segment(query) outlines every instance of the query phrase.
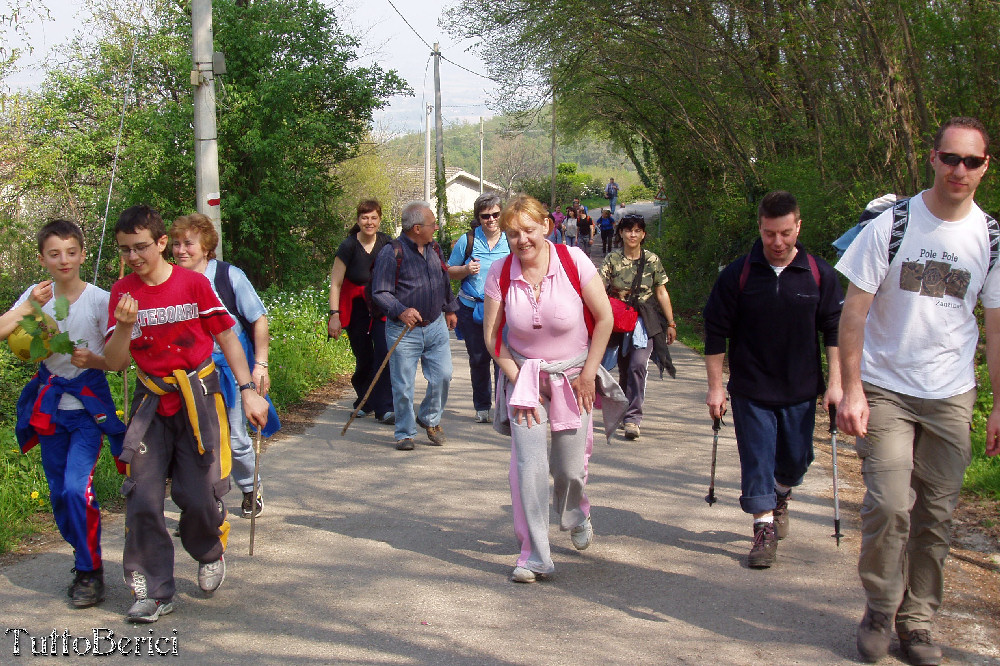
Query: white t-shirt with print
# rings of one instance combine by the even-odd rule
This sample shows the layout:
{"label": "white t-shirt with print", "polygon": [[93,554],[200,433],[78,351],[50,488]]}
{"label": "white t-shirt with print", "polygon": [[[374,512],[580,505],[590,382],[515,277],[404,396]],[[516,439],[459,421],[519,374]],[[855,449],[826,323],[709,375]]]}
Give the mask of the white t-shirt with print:
{"label": "white t-shirt with print", "polygon": [[852,243],[835,268],[861,290],[875,295],[867,320],[861,366],[862,379],[883,388],[917,398],[942,399],[961,394],[975,387],[974,356],[979,334],[973,310],[978,296],[986,308],[1000,307],[1000,266],[989,272],[989,241],[984,212],[974,203],[970,214],[960,221],[944,221],[933,216],[924,203],[922,193],[909,200],[909,221],[900,247],[891,265],[887,262],[893,215],[891,208],[869,223]]}
{"label": "white t-shirt with print", "polygon": [[[84,346],[96,354],[103,355],[108,318],[110,293],[92,284],[87,283],[83,291],[75,302],[71,304],[67,318],[57,323],[61,331],[67,331],[72,341],[84,341],[79,346]],[[71,364],[71,355],[67,354],[55,353],[42,362],[52,374],[68,379],[73,379],[85,370]],[[68,410],[83,409],[83,404],[76,398],[65,393],[60,400],[59,409]],[[55,297],[42,306],[42,311],[55,318]],[[15,308],[28,299],[35,285],[24,292],[15,304]]]}

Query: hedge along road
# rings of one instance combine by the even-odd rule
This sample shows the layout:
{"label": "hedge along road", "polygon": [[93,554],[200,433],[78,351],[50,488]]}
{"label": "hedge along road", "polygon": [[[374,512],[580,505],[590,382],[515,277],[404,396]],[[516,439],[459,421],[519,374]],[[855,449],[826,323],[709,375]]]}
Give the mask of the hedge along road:
{"label": "hedge along road", "polygon": [[[124,651],[173,651],[187,663],[567,664],[704,663],[735,664],[835,664],[855,662],[854,631],[865,601],[855,572],[858,538],[855,516],[845,515],[846,538],[838,550],[833,539],[829,470],[815,463],[791,505],[791,535],[779,547],[776,567],[752,571],[744,565],[750,542],[750,519],[738,509],[739,470],[731,424],[721,432],[715,506],[706,504],[712,433],[704,401],[705,381],[702,359],[686,348],[676,346],[677,380],[650,378],[641,439],[629,443],[617,433],[609,446],[597,436],[588,483],[595,537],[589,550],[576,552],[566,531],[550,530],[557,573],[547,581],[526,585],[507,581],[516,557],[507,474],[510,441],[472,419],[471,389],[464,344],[453,339],[454,378],[443,424],[449,442],[442,448],[424,446],[421,432],[415,452],[394,450],[392,428],[368,419],[356,420],[344,438],[339,433],[350,412],[351,395],[328,407],[304,433],[272,444],[262,458],[266,509],[258,519],[254,557],[247,557],[250,523],[232,514],[226,582],[211,599],[197,589],[196,563],[177,546],[175,612],[150,625],[127,625],[122,618],[132,599],[122,579],[123,520],[116,514],[103,524],[107,599],[95,608],[72,610],[66,595],[73,559],[66,544],[0,571],[0,664],[32,662],[31,646],[57,632],[56,650],[85,652],[97,629],[99,652],[117,650],[125,636]],[[951,663],[988,663],[981,653],[946,647]],[[167,528],[175,528],[178,510],[168,502]],[[137,660],[116,652],[101,663]],[[229,493],[230,512],[239,507],[238,493]],[[900,663],[896,649],[884,663]]]}

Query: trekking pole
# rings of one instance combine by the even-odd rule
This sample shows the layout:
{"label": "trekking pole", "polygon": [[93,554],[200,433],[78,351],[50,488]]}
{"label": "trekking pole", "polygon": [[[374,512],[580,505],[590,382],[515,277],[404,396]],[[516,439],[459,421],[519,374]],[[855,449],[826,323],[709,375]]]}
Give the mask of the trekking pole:
{"label": "trekking pole", "polygon": [[255,461],[254,468],[254,473],[253,498],[251,507],[251,518],[249,552],[249,556],[253,556],[255,533],[255,519],[257,512],[257,499],[259,491],[259,475],[258,477],[261,449],[262,429],[258,426],[256,432],[254,442]]}
{"label": "trekking pole", "polygon": [[413,324],[406,324],[403,330],[389,350],[380,366],[363,398],[359,401],[358,406],[352,413],[349,419],[341,431],[341,436],[345,436],[346,432],[358,413],[366,402],[380,377],[395,349],[405,335],[413,328]]}
{"label": "trekking pole", "polygon": [[829,430],[831,438],[833,476],[834,518],[835,533],[831,536],[835,538],[839,549],[840,539],[844,536],[841,532],[839,506],[838,481],[837,452],[837,438],[838,430],[837,425],[836,406],[831,404],[829,408],[830,425]]}
{"label": "trekking pole", "polygon": [[722,425],[722,418],[714,418],[713,427],[714,434],[712,452],[711,477],[709,490],[704,500],[711,506],[717,501],[715,495],[715,483],[716,469],[717,453],[719,433]]}

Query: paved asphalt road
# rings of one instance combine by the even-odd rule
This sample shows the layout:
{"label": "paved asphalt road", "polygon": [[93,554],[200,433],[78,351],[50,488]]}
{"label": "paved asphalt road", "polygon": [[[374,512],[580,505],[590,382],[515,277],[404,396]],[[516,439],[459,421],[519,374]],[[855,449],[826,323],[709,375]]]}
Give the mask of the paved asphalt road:
{"label": "paved asphalt road", "polygon": [[[248,557],[249,521],[233,516],[225,584],[211,599],[197,589],[195,562],[177,546],[175,612],[152,625],[128,625],[121,619],[131,600],[122,578],[123,523],[117,515],[103,525],[108,598],[97,607],[75,611],[65,598],[73,555],[65,545],[0,570],[0,664],[34,663],[30,649],[53,631],[76,638],[79,652],[93,649],[82,640],[100,631],[99,651],[112,649],[107,637],[139,637],[142,657],[113,655],[93,663],[144,662],[153,637],[164,652],[176,645],[180,662],[197,664],[839,664],[855,662],[854,630],[865,603],[855,571],[857,535],[852,527],[839,550],[832,539],[829,470],[814,464],[791,506],[791,536],[780,544],[778,565],[768,570],[749,570],[744,563],[751,536],[750,519],[740,511],[737,456],[731,425],[723,429],[719,450],[717,505],[707,505],[712,427],[704,403],[704,369],[698,356],[686,348],[675,347],[678,379],[650,377],[642,438],[630,443],[617,434],[608,445],[599,437],[591,461],[589,490],[595,535],[591,548],[579,553],[555,525],[551,532],[556,574],[530,586],[507,581],[516,556],[507,475],[509,441],[473,419],[465,346],[453,339],[454,379],[443,423],[449,442],[440,449],[419,444],[414,452],[396,452],[390,427],[363,418],[341,437],[352,395],[330,406],[306,432],[271,445],[262,459],[267,510],[258,520],[254,557]],[[950,663],[984,663],[981,656],[948,648]],[[172,530],[179,514],[170,504],[166,518]],[[884,663],[899,663],[895,651]]]}

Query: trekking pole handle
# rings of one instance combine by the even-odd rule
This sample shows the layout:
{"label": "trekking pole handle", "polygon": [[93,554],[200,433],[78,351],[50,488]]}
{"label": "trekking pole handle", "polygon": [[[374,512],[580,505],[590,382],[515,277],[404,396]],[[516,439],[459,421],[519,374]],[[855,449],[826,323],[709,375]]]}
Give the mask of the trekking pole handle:
{"label": "trekking pole handle", "polygon": [[716,433],[720,432],[722,424],[722,419],[720,418],[714,418],[713,421],[713,431]]}
{"label": "trekking pole handle", "polygon": [[832,434],[838,434],[837,419],[837,410],[836,405],[831,404],[829,407],[829,415],[830,421],[829,432]]}

